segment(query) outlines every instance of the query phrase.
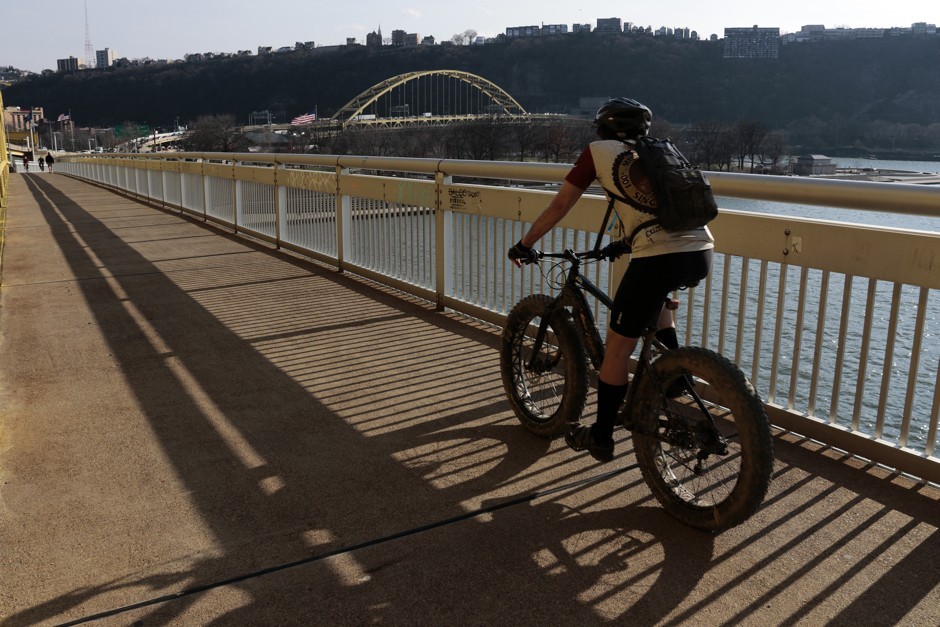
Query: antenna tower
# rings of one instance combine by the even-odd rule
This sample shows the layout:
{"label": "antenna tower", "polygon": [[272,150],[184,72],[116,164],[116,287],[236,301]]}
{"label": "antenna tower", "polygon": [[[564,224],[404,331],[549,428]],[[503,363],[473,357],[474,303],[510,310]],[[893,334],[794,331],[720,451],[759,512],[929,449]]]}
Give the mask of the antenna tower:
{"label": "antenna tower", "polygon": [[91,41],[87,7],[87,0],[84,2],[85,18],[85,66],[89,69],[96,67],[94,48]]}

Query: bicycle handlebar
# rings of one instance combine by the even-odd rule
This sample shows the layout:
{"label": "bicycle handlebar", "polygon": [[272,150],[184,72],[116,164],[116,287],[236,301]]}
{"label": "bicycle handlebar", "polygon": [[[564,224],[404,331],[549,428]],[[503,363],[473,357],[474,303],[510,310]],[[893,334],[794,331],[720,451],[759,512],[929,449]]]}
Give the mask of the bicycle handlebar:
{"label": "bicycle handlebar", "polygon": [[626,253],[631,252],[631,246],[624,240],[617,240],[600,249],[578,252],[571,249],[566,249],[560,253],[549,253],[538,251],[538,259],[546,258],[563,259],[574,262],[584,259],[591,260],[601,260],[608,259],[613,260]]}

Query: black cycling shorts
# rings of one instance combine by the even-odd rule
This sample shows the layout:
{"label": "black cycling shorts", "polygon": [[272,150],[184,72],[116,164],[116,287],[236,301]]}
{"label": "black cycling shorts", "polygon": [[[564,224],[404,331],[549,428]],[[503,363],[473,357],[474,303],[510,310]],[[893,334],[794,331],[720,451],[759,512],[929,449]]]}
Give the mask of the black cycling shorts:
{"label": "black cycling shorts", "polygon": [[658,317],[665,300],[671,292],[698,282],[707,277],[712,261],[712,250],[677,253],[638,258],[631,261],[617,291],[611,316],[610,328],[620,335],[632,338],[640,337],[649,323]]}

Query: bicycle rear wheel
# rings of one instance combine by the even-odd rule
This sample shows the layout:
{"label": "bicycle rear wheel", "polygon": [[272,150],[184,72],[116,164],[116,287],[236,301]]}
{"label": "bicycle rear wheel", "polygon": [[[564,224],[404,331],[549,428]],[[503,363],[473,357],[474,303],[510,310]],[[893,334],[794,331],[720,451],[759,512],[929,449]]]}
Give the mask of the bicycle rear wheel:
{"label": "bicycle rear wheel", "polygon": [[549,321],[547,332],[538,354],[533,361],[534,339],[543,315],[554,300],[549,296],[536,294],[525,297],[511,310],[503,332],[500,359],[502,382],[515,414],[526,429],[541,436],[549,437],[563,433],[571,422],[579,420],[586,401],[588,387],[586,354],[569,311],[563,308],[557,308]]}
{"label": "bicycle rear wheel", "polygon": [[[690,526],[709,531],[720,531],[742,523],[757,511],[768,489],[773,467],[773,444],[769,421],[759,396],[740,370],[726,358],[708,349],[687,347],[665,353],[651,365],[652,371],[639,382],[633,407],[633,439],[638,462],[644,478],[657,500],[674,516]],[[690,376],[711,417],[707,416],[691,395],[686,393],[670,399],[665,391],[684,375]]]}

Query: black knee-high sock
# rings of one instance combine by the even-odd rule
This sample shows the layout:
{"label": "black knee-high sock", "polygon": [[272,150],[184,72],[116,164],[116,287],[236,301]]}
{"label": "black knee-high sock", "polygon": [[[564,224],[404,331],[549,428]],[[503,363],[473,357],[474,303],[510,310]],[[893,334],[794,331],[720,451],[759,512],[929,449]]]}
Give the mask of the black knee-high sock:
{"label": "black knee-high sock", "polygon": [[672,349],[676,349],[679,347],[676,329],[673,327],[668,327],[657,330],[655,335],[658,340],[668,348]]}
{"label": "black knee-high sock", "polygon": [[592,435],[595,441],[602,443],[608,443],[612,441],[612,436],[619,410],[628,391],[628,384],[618,385],[610,385],[599,379],[598,384],[598,404],[597,419],[592,428]]}

